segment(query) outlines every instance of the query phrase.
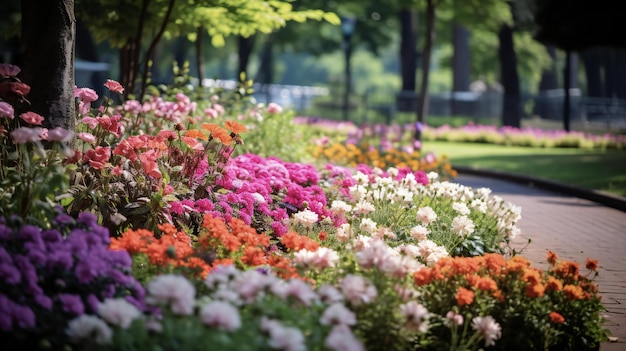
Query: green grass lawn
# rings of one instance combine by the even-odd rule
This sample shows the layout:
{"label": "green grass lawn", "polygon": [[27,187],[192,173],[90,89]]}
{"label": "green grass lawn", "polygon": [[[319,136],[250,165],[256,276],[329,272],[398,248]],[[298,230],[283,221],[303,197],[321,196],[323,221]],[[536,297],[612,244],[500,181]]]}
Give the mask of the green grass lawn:
{"label": "green grass lawn", "polygon": [[423,145],[423,152],[433,151],[436,155],[447,155],[453,167],[462,166],[482,169],[503,171],[511,173],[534,176],[556,181],[584,188],[604,191],[626,197],[626,150],[592,150],[551,148],[512,147],[487,144],[426,141]]}

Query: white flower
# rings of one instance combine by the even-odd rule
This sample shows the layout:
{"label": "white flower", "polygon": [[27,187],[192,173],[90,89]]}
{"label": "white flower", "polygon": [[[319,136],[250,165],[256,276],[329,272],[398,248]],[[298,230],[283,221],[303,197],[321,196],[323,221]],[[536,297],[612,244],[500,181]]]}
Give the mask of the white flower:
{"label": "white flower", "polygon": [[339,351],[365,351],[365,347],[362,343],[352,332],[346,325],[335,325],[331,331],[326,338],[324,345],[332,350]]}
{"label": "white flower", "polygon": [[320,269],[331,267],[334,267],[339,260],[339,256],[336,251],[325,247],[320,247],[315,251],[310,251],[303,249],[299,251],[294,254],[294,261],[295,263]]}
{"label": "white flower", "polygon": [[373,204],[369,202],[364,200],[359,200],[356,204],[353,209],[353,213],[356,215],[363,214],[367,214],[372,212],[376,209],[374,205]]}
{"label": "white flower", "polygon": [[410,233],[411,237],[418,241],[425,240],[430,232],[430,231],[426,226],[422,225],[418,225],[411,228]]}
{"label": "white flower", "polygon": [[330,211],[335,215],[342,214],[352,211],[352,206],[343,201],[339,200],[334,200],[331,205]]}
{"label": "white flower", "polygon": [[377,225],[372,219],[368,218],[362,218],[359,229],[365,232],[370,234],[374,233],[377,229]]}
{"label": "white flower", "polygon": [[350,310],[340,303],[335,303],[327,308],[323,313],[320,319],[320,323],[323,325],[339,324],[350,325],[355,325],[357,322],[355,313]]}
{"label": "white flower", "polygon": [[294,220],[298,223],[299,223],[308,228],[312,227],[318,220],[319,218],[318,214],[307,209],[305,209],[295,214],[294,215]]}
{"label": "white flower", "polygon": [[437,245],[436,243],[430,240],[425,240],[418,243],[418,247],[420,255],[426,262],[428,266],[433,266],[440,258],[448,256],[448,254],[445,247]]}
{"label": "white flower", "polygon": [[335,236],[339,241],[343,242],[350,238],[351,234],[351,227],[349,223],[345,223],[343,224],[337,228]]}
{"label": "white flower", "polygon": [[105,321],[95,316],[84,314],[70,321],[67,328],[66,333],[72,340],[78,341],[89,338],[93,338],[98,344],[106,344],[110,342],[112,337],[112,331]]}
{"label": "white flower", "polygon": [[239,329],[241,326],[241,318],[238,309],[229,303],[221,301],[211,301],[202,306],[199,312],[200,319],[204,324],[224,330],[229,331],[233,331]]}
{"label": "white flower", "polygon": [[434,210],[430,207],[426,206],[419,209],[418,210],[416,214],[416,219],[424,225],[427,225],[437,219],[437,215]]}
{"label": "white flower", "polygon": [[165,274],[157,277],[147,284],[147,290],[149,295],[146,300],[150,303],[169,303],[172,311],[177,314],[188,315],[192,314],[195,301],[195,288],[187,279],[182,276],[170,274]]}
{"label": "white flower", "polygon": [[367,185],[369,182],[369,176],[359,171],[357,171],[352,177],[356,182],[357,184],[362,185]]}
{"label": "white flower", "polygon": [[439,178],[439,174],[435,172],[429,172],[427,175],[427,176],[429,183],[433,183],[434,182]]}
{"label": "white flower", "polygon": [[484,317],[474,317],[472,320],[472,326],[475,330],[479,332],[481,336],[485,339],[485,347],[495,345],[495,341],[501,337],[501,328],[499,324],[490,316]]}
{"label": "white flower", "polygon": [[354,306],[358,306],[364,303],[371,303],[377,298],[377,290],[375,286],[365,278],[361,276],[349,274],[344,277],[341,281],[341,290],[348,301]]}
{"label": "white flower", "polygon": [[317,292],[319,297],[322,302],[329,304],[338,302],[342,302],[344,300],[344,296],[342,294],[337,288],[330,284],[324,283],[318,288]]}
{"label": "white flower", "polygon": [[139,318],[142,314],[136,306],[121,298],[114,299],[107,299],[98,305],[98,315],[103,319],[110,324],[121,327],[123,329],[127,329],[135,319]]}
{"label": "white flower", "polygon": [[268,342],[269,346],[276,349],[288,351],[304,351],[306,348],[304,336],[298,328],[292,327],[286,327],[276,320],[272,320],[262,316],[261,325],[261,329],[268,333],[270,338]]}
{"label": "white flower", "polygon": [[428,319],[430,314],[426,308],[422,305],[415,301],[410,301],[400,306],[401,313],[406,320],[406,324],[409,329],[417,332],[424,333],[428,331]]}
{"label": "white flower", "polygon": [[451,226],[453,232],[460,236],[466,236],[471,234],[474,232],[475,226],[472,220],[466,216],[458,216],[453,219]]}
{"label": "white flower", "polygon": [[286,299],[291,296],[295,298],[301,302],[306,306],[311,306],[313,303],[318,301],[318,297],[317,295],[311,286],[302,280],[298,279],[290,279],[290,280],[281,284],[276,284],[272,286],[272,290],[275,294],[283,299]]}
{"label": "white flower", "polygon": [[217,288],[220,285],[225,284],[235,277],[239,275],[240,271],[233,265],[219,265],[213,269],[205,279],[205,284],[208,288],[213,289]]}
{"label": "white flower", "polygon": [[452,205],[452,209],[456,211],[462,215],[469,215],[470,213],[470,211],[466,204],[462,202],[454,202]]}

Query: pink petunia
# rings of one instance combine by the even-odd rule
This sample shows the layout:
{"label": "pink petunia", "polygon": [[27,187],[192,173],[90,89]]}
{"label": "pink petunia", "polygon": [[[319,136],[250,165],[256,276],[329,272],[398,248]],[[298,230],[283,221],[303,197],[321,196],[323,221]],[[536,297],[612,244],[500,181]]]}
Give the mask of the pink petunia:
{"label": "pink petunia", "polygon": [[0,118],[3,118],[14,119],[14,110],[12,106],[8,103],[0,101]]}
{"label": "pink petunia", "polygon": [[48,131],[47,141],[70,142],[74,138],[74,134],[73,132],[66,129],[60,127],[56,127]]}
{"label": "pink petunia", "polygon": [[103,85],[107,88],[112,92],[118,93],[122,94],[124,92],[124,88],[119,82],[109,79],[107,79],[107,82]]}
{"label": "pink petunia", "polygon": [[11,132],[11,135],[13,138],[14,143],[18,144],[22,144],[39,141],[41,140],[41,128],[36,128],[20,127]]}
{"label": "pink petunia", "polygon": [[96,101],[98,97],[97,93],[92,89],[88,88],[76,88],[75,86],[74,93],[74,97],[76,98],[80,98],[83,102],[87,102],[88,103]]}
{"label": "pink petunia", "polygon": [[44,119],[44,117],[34,112],[31,111],[20,114],[20,118],[26,122],[32,125],[41,125]]}
{"label": "pink petunia", "polygon": [[0,66],[0,77],[6,78],[13,77],[17,76],[20,73],[21,69],[17,66],[11,64],[1,63]]}

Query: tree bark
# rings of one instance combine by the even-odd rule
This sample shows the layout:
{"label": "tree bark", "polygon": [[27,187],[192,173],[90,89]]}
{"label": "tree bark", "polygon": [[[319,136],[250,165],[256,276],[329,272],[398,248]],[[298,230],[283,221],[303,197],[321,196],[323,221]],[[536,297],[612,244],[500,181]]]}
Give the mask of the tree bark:
{"label": "tree bark", "polygon": [[413,9],[404,9],[400,11],[399,16],[401,27],[401,38],[400,51],[401,67],[402,91],[406,91],[415,92],[416,86],[417,58],[418,12]]}
{"label": "tree bark", "polygon": [[248,37],[239,36],[238,41],[239,45],[238,46],[238,60],[239,58],[238,67],[238,77],[240,77],[242,73],[246,74],[247,78],[247,69],[254,44],[255,35]]}
{"label": "tree bark", "polygon": [[426,38],[423,51],[422,65],[421,88],[418,99],[417,114],[417,123],[419,124],[416,129],[415,138],[417,141],[421,141],[421,125],[423,125],[427,118],[429,103],[428,91],[431,54],[435,38],[435,7],[434,0],[427,0],[426,19]]}
{"label": "tree bark", "polygon": [[[464,92],[469,90],[470,82],[470,74],[471,68],[469,42],[470,32],[463,26],[459,24],[455,24],[453,30],[453,87],[452,92]],[[463,109],[461,104],[456,101],[453,96],[451,100],[451,111],[452,115],[457,115],[467,113]]]}
{"label": "tree bark", "polygon": [[504,90],[503,99],[502,122],[502,126],[520,127],[521,111],[520,101],[521,99],[520,85],[517,67],[517,62],[516,53],[514,48],[513,35],[513,29],[508,25],[502,25],[498,33],[499,42],[498,55],[500,66],[500,80]]}
{"label": "tree bark", "polygon": [[204,60],[203,49],[203,39],[204,35],[203,34],[205,29],[202,27],[198,27],[196,41],[195,45],[196,53],[196,59],[198,78],[198,86],[201,87],[203,83],[205,76]]}
{"label": "tree bark", "polygon": [[46,128],[61,127],[73,131],[75,127],[74,76],[74,53],[76,22],[74,12],[74,0],[22,0],[22,54],[23,59],[21,79],[32,87],[27,99],[31,102],[30,110],[45,117],[43,124]]}
{"label": "tree bark", "polygon": [[258,70],[255,81],[262,84],[271,84],[273,81],[274,72],[273,67],[274,62],[273,57],[273,49],[274,39],[272,34],[269,34],[265,39],[261,50],[260,57],[260,62]]}

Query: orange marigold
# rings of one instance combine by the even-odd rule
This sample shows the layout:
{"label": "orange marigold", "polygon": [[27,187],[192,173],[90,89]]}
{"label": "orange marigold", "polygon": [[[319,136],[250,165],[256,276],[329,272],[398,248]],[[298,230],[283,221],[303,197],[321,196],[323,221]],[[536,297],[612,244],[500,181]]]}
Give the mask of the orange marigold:
{"label": "orange marigold", "polygon": [[545,286],[542,284],[531,284],[526,287],[525,292],[526,296],[530,297],[531,298],[539,298],[543,296],[545,292]]}
{"label": "orange marigold", "polygon": [[546,290],[549,291],[558,291],[562,290],[563,286],[563,282],[558,279],[552,276],[550,276],[549,278],[548,276],[548,281],[546,284]]}
{"label": "orange marigold", "polygon": [[593,271],[597,271],[598,265],[598,260],[595,260],[588,258],[587,259],[585,267],[590,270]]}
{"label": "orange marigold", "polygon": [[462,287],[459,287],[455,296],[458,305],[461,306],[472,304],[474,300],[475,295],[473,291]]}
{"label": "orange marigold", "polygon": [[[506,262],[504,256],[500,254],[492,253],[488,253],[483,256],[482,257],[481,261],[481,265],[488,268],[491,272],[498,272],[502,271],[503,267],[505,267]],[[476,257],[480,257],[482,256],[478,256]]]}
{"label": "orange marigold", "polygon": [[550,321],[557,324],[560,324],[565,322],[565,318],[560,314],[554,311],[549,314]]}
{"label": "orange marigold", "polygon": [[568,284],[563,287],[563,291],[566,296],[569,300],[579,300],[584,298],[584,293],[581,287],[574,285]]}
{"label": "orange marigold", "polygon": [[498,289],[497,283],[490,277],[479,277],[474,286],[478,289],[484,291],[494,291]]}
{"label": "orange marigold", "polygon": [[430,283],[432,279],[432,273],[433,269],[428,267],[424,267],[415,272],[414,272],[413,276],[415,285],[420,286],[422,286]]}
{"label": "orange marigold", "polygon": [[556,263],[558,259],[558,258],[557,254],[549,250],[547,254],[547,262],[554,266]]}
{"label": "orange marigold", "polygon": [[552,270],[560,277],[566,277],[571,276],[569,277],[577,278],[579,274],[579,264],[575,262],[571,261],[562,261]]}
{"label": "orange marigold", "polygon": [[540,283],[541,278],[540,277],[539,271],[535,269],[528,269],[524,271],[522,278],[522,280],[531,284],[536,284]]}
{"label": "orange marigold", "polygon": [[308,237],[300,235],[296,232],[292,231],[289,231],[281,237],[282,243],[289,249],[293,251],[298,251],[304,249],[311,251],[316,251],[319,247],[319,243],[313,240]]}

